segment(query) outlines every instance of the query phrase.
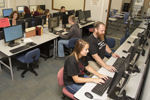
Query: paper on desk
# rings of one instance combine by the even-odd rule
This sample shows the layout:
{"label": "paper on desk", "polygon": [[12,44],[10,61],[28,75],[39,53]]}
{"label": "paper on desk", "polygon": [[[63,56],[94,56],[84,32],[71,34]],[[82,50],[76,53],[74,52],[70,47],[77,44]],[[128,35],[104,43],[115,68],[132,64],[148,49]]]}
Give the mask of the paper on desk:
{"label": "paper on desk", "polygon": [[32,42],[34,41],[30,38],[24,38],[24,42],[26,43],[28,42]]}
{"label": "paper on desk", "polygon": [[131,36],[131,38],[139,38],[136,36]]}

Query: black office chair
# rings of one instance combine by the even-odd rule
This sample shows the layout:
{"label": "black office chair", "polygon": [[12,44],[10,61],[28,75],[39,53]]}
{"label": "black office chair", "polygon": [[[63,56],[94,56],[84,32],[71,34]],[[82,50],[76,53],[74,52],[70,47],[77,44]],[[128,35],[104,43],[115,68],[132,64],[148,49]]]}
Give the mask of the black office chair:
{"label": "black office chair", "polygon": [[33,73],[37,76],[38,75],[37,72],[34,71],[34,68],[39,68],[39,65],[36,64],[36,62],[40,56],[40,49],[38,48],[35,49],[28,52],[24,52],[20,54],[16,55],[16,59],[23,63],[27,63],[27,67],[23,68],[24,67],[17,67],[18,72],[20,69],[24,70],[21,75],[22,78],[24,78],[24,74],[29,71]]}

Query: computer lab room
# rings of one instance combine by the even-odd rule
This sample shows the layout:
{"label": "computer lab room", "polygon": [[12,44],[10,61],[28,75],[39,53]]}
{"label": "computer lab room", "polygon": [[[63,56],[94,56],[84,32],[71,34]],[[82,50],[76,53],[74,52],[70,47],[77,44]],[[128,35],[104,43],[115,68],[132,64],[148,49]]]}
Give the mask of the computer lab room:
{"label": "computer lab room", "polygon": [[150,100],[150,79],[150,36],[150,0],[0,0],[0,100]]}

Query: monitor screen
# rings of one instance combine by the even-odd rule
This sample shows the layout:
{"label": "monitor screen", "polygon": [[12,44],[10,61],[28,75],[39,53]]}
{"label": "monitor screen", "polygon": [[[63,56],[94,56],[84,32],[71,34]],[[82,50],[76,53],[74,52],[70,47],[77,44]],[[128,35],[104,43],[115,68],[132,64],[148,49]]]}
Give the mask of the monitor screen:
{"label": "monitor screen", "polygon": [[79,17],[79,11],[83,11],[81,10],[76,10],[76,14],[75,17]]}
{"label": "monitor screen", "polygon": [[68,15],[74,15],[75,10],[68,10]]}
{"label": "monitor screen", "polygon": [[24,7],[26,6],[17,6],[17,10],[19,13],[23,13],[24,11]]}
{"label": "monitor screen", "polygon": [[62,24],[68,24],[68,19],[69,15],[63,15],[62,18]]}
{"label": "monitor screen", "polygon": [[85,18],[85,16],[84,11],[79,11],[79,14],[78,19],[80,20]]}
{"label": "monitor screen", "polygon": [[13,9],[3,9],[3,17],[7,17],[10,16],[10,15],[13,11]]}
{"label": "monitor screen", "polygon": [[34,26],[41,25],[47,24],[46,23],[46,15],[41,15],[43,16],[35,16],[34,19]]}
{"label": "monitor screen", "polygon": [[53,18],[49,18],[48,28],[50,29],[55,27],[59,26],[59,17],[51,17]]}
{"label": "monitor screen", "polygon": [[20,38],[24,37],[22,27],[22,25],[17,25],[15,26],[7,27],[3,29],[5,40],[4,38],[5,42],[9,42]]}
{"label": "monitor screen", "polygon": [[43,10],[45,10],[45,5],[40,5],[40,8]]}
{"label": "monitor screen", "polygon": [[60,15],[58,11],[57,13],[53,13],[53,17],[56,17]]}
{"label": "monitor screen", "polygon": [[85,16],[86,19],[91,17],[91,11],[89,10],[85,11],[84,10]]}
{"label": "monitor screen", "polygon": [[37,7],[36,5],[30,5],[30,11],[33,12],[33,8],[35,12]]}

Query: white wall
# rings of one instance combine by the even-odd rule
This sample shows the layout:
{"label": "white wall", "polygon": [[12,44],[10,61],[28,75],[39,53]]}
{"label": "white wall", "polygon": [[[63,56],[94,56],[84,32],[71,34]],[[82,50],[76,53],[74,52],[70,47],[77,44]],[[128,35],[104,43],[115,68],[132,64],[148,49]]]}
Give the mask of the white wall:
{"label": "white wall", "polygon": [[111,9],[116,9],[120,12],[122,8],[122,4],[123,0],[112,0],[111,5]]}

